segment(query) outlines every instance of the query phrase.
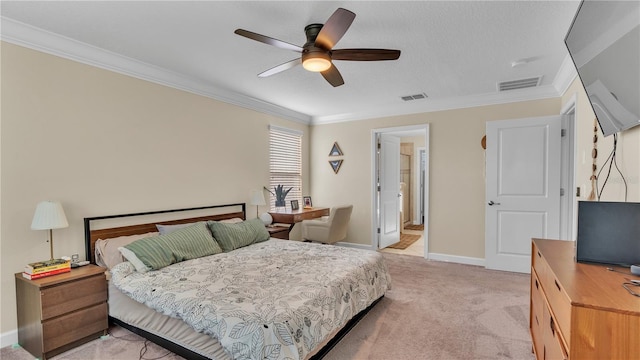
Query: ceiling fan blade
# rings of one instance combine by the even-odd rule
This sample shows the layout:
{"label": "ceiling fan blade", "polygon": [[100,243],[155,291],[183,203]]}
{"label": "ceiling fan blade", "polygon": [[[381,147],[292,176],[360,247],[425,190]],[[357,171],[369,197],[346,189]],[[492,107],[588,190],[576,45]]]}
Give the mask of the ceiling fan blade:
{"label": "ceiling fan blade", "polygon": [[296,51],[301,53],[304,49],[302,47],[292,44],[276,39],[263,35],[246,30],[242,29],[235,29],[234,33],[241,36],[257,41],[280,48],[288,50]]}
{"label": "ceiling fan blade", "polygon": [[267,77],[284,71],[294,67],[302,63],[300,58],[296,58],[296,59],[289,61],[274,67],[263,72],[259,74],[258,73],[258,77]]}
{"label": "ceiling fan blade", "polygon": [[322,76],[334,87],[340,86],[344,84],[344,81],[340,73],[333,63],[330,68],[328,70],[321,72]]}
{"label": "ceiling fan blade", "polygon": [[391,60],[395,60],[399,58],[401,52],[400,50],[378,49],[338,49],[331,52],[331,56],[332,60],[362,61],[370,61]]}
{"label": "ceiling fan blade", "polygon": [[338,8],[325,23],[316,38],[315,46],[328,50],[332,49],[335,45],[344,35],[352,23],[356,15],[350,11],[342,8]]}

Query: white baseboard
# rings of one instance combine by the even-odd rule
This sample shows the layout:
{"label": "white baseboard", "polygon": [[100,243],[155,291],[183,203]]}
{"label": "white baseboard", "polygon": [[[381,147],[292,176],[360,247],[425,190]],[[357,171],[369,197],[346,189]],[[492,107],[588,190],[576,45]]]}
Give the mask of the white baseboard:
{"label": "white baseboard", "polygon": [[18,343],[18,333],[17,329],[0,334],[0,348],[1,348],[13,345]]}
{"label": "white baseboard", "polygon": [[477,258],[461,256],[444,254],[434,253],[428,253],[428,259],[431,260],[449,262],[472,265],[485,267],[485,259],[481,258]]}

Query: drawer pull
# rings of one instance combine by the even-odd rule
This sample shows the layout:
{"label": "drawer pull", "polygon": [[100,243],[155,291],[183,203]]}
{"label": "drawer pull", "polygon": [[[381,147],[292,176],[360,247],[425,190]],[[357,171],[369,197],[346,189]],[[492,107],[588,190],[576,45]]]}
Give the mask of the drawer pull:
{"label": "drawer pull", "polygon": [[555,330],[554,321],[553,317],[550,317],[550,325],[551,331],[553,336],[555,336]]}
{"label": "drawer pull", "polygon": [[535,279],[535,286],[537,290],[539,288],[538,281],[539,280]]}
{"label": "drawer pull", "polygon": [[537,253],[540,258],[541,256],[541,254],[538,250]]}
{"label": "drawer pull", "polygon": [[535,320],[537,325],[539,326],[539,321],[537,317],[537,315],[535,315]]}
{"label": "drawer pull", "polygon": [[557,281],[558,280],[554,280],[554,282],[556,286],[558,289],[558,291],[561,291],[561,288]]}

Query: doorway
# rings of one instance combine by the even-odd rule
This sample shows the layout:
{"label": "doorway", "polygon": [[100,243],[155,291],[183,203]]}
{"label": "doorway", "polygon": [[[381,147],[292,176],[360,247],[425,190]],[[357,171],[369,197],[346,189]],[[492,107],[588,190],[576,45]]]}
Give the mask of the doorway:
{"label": "doorway", "polygon": [[576,116],[576,102],[577,94],[573,95],[561,110],[562,120],[561,151],[561,190],[560,219],[560,240],[576,240],[577,226],[577,203],[578,198],[576,180],[575,182],[576,166],[576,126],[575,122]]}
{"label": "doorway", "polygon": [[[397,178],[405,181],[398,180],[401,184],[394,190],[398,211],[402,212],[398,215],[398,238],[404,234],[419,234],[421,238],[405,249],[384,249],[389,252],[404,253],[428,258],[428,194],[429,124],[377,129],[372,130],[372,194],[372,249],[381,249],[381,235],[385,238],[384,245],[389,243],[388,234],[381,234],[381,212],[388,211],[381,208],[381,179],[397,175],[390,173],[399,171]],[[395,137],[403,145],[403,150],[398,149],[398,166],[393,165],[385,166],[394,162],[380,161],[381,151],[378,144],[380,139],[383,135],[387,137]],[[400,152],[404,153],[402,161]]]}

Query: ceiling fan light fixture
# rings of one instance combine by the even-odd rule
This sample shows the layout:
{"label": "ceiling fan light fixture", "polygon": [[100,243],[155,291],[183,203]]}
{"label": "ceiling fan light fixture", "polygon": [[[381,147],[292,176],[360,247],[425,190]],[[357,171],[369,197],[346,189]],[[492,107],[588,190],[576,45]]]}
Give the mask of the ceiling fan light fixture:
{"label": "ceiling fan light fixture", "polygon": [[307,41],[302,47],[243,29],[236,29],[234,33],[243,37],[283,49],[301,53],[301,57],[294,59],[271,68],[258,74],[260,78],[266,77],[277,74],[301,64],[305,70],[313,72],[320,72],[324,79],[335,88],[344,84],[344,80],[332,60],[353,61],[373,61],[396,60],[400,55],[400,50],[362,48],[334,49],[335,44],[340,40],[351,25],[355,17],[354,13],[343,8],[338,8],[327,20],[325,24],[315,23],[307,25],[304,30]]}
{"label": "ceiling fan light fixture", "polygon": [[325,53],[319,52],[315,52],[311,53],[303,54],[302,59],[302,64],[305,69],[312,72],[322,72],[328,70],[332,64],[329,55]]}

